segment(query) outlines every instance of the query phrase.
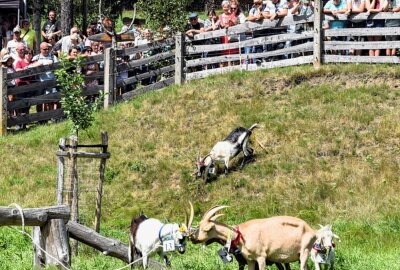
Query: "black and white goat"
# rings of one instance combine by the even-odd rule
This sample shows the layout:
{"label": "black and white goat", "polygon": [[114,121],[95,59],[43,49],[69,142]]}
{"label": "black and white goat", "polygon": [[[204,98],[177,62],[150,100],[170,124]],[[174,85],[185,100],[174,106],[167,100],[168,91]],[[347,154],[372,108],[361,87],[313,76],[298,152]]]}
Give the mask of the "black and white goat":
{"label": "black and white goat", "polygon": [[186,239],[189,233],[189,229],[193,220],[194,214],[192,205],[190,202],[191,210],[189,221],[187,224],[163,224],[160,220],[152,218],[148,218],[145,216],[141,216],[133,219],[131,224],[129,242],[129,253],[128,255],[131,266],[136,254],[142,257],[142,263],[144,268],[146,269],[148,265],[148,257],[157,252],[163,259],[168,267],[171,263],[166,255],[166,251],[174,251],[176,248],[182,255],[185,251]]}
{"label": "black and white goat", "polygon": [[225,175],[229,174],[228,173],[229,163],[230,159],[236,157],[240,152],[244,152],[244,157],[240,165],[240,169],[242,169],[248,159],[250,159],[253,154],[253,149],[248,146],[248,141],[253,129],[259,126],[258,124],[254,124],[248,129],[241,127],[239,127],[233,130],[224,140],[219,142],[214,146],[209,154],[203,158],[199,156],[197,163],[197,176],[199,177],[204,176],[207,181],[209,171],[213,170],[216,161],[217,162],[224,161],[225,167]]}

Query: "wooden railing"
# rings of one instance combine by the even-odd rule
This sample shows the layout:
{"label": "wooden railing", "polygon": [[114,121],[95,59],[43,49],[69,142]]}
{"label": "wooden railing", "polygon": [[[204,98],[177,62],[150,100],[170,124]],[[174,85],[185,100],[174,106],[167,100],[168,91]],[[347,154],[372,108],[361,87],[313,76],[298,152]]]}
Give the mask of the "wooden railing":
{"label": "wooden railing", "polygon": [[[98,94],[100,90],[105,92],[106,96],[104,103],[105,108],[117,101],[128,100],[139,94],[162,88],[172,84],[181,84],[185,81],[201,78],[234,70],[251,70],[298,65],[313,64],[317,67],[324,63],[399,63],[399,58],[395,56],[357,56],[342,54],[350,49],[359,50],[400,48],[400,41],[329,41],[330,37],[373,36],[400,36],[400,27],[382,28],[363,28],[321,29],[322,15],[319,11],[323,8],[317,4],[316,13],[309,16],[288,16],[274,21],[266,20],[259,22],[248,22],[225,29],[202,33],[197,35],[191,40],[181,34],[177,34],[175,39],[169,39],[135,47],[117,50],[107,49],[104,55],[100,55],[88,58],[88,63],[95,63],[104,62],[104,70],[86,79],[99,79],[102,83],[97,86],[85,88],[84,95],[88,96]],[[32,108],[29,114],[10,117],[10,112],[23,108],[36,106],[51,101],[60,101],[60,93],[45,95],[37,95],[31,94],[29,98],[17,98],[22,95],[36,92],[41,89],[56,86],[56,81],[36,82],[22,86],[7,89],[6,82],[13,79],[30,76],[34,76],[57,69],[57,65],[33,68],[7,75],[4,68],[0,72],[1,85],[0,94],[3,102],[0,103],[0,134],[5,135],[8,128],[18,125],[44,121],[54,118],[59,118],[63,116],[63,109],[41,112],[34,112]],[[327,20],[357,20],[400,19],[400,13],[385,12],[368,16],[364,13],[350,16],[340,15],[336,18],[332,16],[324,15]],[[314,24],[313,29],[307,31],[291,33],[265,34],[265,31],[303,23]],[[209,44],[214,40],[218,39],[224,36],[235,37],[237,42],[223,44]],[[148,51],[156,52],[149,57],[136,59],[136,55]],[[258,48],[260,47],[268,48],[257,52],[249,52],[247,48]],[[11,102],[7,102],[7,95],[15,95],[17,99]],[[235,54],[226,54],[225,50],[237,50]],[[275,46],[286,42],[291,42],[290,46]],[[229,66],[219,66],[219,63],[229,63]],[[127,61],[121,60],[128,57]]]}

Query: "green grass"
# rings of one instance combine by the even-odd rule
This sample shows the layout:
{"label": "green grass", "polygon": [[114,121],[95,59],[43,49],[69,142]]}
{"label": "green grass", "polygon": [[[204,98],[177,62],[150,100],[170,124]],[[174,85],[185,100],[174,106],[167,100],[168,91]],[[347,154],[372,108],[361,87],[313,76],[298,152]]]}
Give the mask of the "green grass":
{"label": "green grass", "polygon": [[[146,94],[97,114],[95,126],[80,135],[80,143],[100,143],[100,130],[108,130],[112,157],[107,164],[103,203],[102,234],[116,238],[126,243],[131,217],[143,211],[149,216],[179,222],[183,222],[183,213],[189,199],[195,204],[195,224],[199,221],[207,209],[216,204],[230,205],[221,221],[236,224],[249,219],[281,215],[293,215],[304,219],[315,229],[320,224],[333,224],[334,231],[342,238],[337,247],[337,270],[383,269],[400,269],[400,242],[399,177],[400,113],[399,72],[397,67],[385,65],[337,65],[315,70],[308,66],[250,72],[236,72],[191,82],[181,87],[173,86],[159,92]],[[15,202],[25,207],[37,207],[55,204],[57,163],[56,154],[59,138],[69,135],[67,122],[54,125],[37,127],[23,133],[0,138],[0,205],[6,206]],[[228,177],[221,176],[207,185],[192,176],[197,153],[206,154],[217,141],[223,139],[234,127],[241,126],[247,127],[256,122],[262,126],[253,132],[251,143],[256,155],[256,162],[249,164],[241,171],[237,170],[237,158],[232,161],[232,169]],[[0,228],[0,269],[31,269],[32,255],[30,242],[9,228]],[[216,253],[218,246],[214,244],[206,248],[189,244],[186,255],[173,255],[172,261],[173,269],[237,269],[237,265],[223,265]],[[73,258],[73,269],[114,269],[125,265],[118,260],[98,254],[82,246],[81,255]],[[92,213],[86,205],[85,217]]]}

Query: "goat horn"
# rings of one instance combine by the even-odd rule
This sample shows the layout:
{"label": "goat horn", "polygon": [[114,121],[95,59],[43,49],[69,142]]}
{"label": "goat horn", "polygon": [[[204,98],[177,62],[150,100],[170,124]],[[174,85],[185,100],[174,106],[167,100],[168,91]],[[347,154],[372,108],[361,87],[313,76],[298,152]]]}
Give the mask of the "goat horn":
{"label": "goat horn", "polygon": [[226,206],[222,205],[223,206],[219,206],[215,207],[207,212],[203,218],[204,219],[206,220],[210,220],[213,215],[220,210],[226,208],[230,206]]}
{"label": "goat horn", "polygon": [[190,216],[189,220],[187,224],[187,227],[190,231],[190,227],[191,228],[194,217],[194,212],[193,205],[189,200],[190,208]]}
{"label": "goat horn", "polygon": [[224,214],[216,214],[218,215],[214,215],[214,216],[210,218],[210,221],[217,221],[215,220],[222,216],[224,216]]}

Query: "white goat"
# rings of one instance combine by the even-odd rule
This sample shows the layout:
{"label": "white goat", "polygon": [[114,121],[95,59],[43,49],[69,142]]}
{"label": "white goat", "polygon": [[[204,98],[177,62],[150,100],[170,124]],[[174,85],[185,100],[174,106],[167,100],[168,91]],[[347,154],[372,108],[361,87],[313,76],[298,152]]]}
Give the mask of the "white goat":
{"label": "white goat", "polygon": [[142,256],[143,267],[146,269],[148,265],[148,257],[157,252],[163,259],[168,267],[171,263],[166,255],[166,251],[173,251],[177,248],[179,253],[183,254],[185,252],[186,238],[189,233],[188,225],[192,223],[194,214],[192,204],[191,206],[191,216],[188,223],[179,225],[177,224],[165,224],[158,220],[159,219],[149,218],[143,216],[133,219],[131,225],[129,241],[129,252],[128,256],[130,265],[132,263],[135,257],[135,253]]}
{"label": "white goat", "polygon": [[321,229],[317,231],[316,236],[317,234],[317,239],[313,246],[311,253],[311,257],[315,265],[315,270],[320,270],[322,267],[322,265],[325,265],[324,269],[327,270],[327,269],[334,270],[335,252],[335,246],[334,239],[340,239],[337,235],[333,233],[331,225],[324,226],[320,225]]}
{"label": "white goat", "polygon": [[224,140],[219,142],[214,146],[209,154],[203,158],[199,157],[197,164],[197,176],[199,177],[203,176],[207,182],[208,173],[212,170],[214,170],[214,162],[219,161],[217,162],[224,161],[225,167],[225,175],[227,175],[229,166],[229,160],[237,155],[242,151],[244,153],[244,157],[240,165],[240,169],[242,169],[246,161],[251,157],[253,153],[253,149],[247,146],[248,141],[253,129],[259,125],[254,123],[249,129],[239,127],[233,130]]}

